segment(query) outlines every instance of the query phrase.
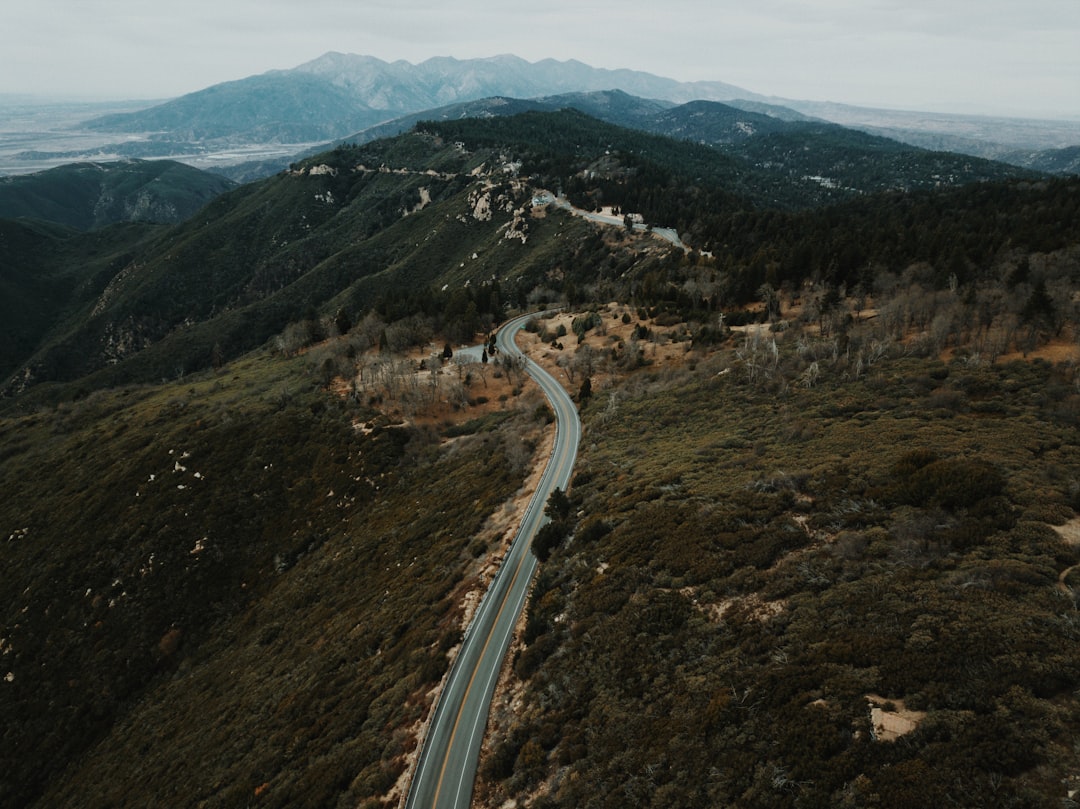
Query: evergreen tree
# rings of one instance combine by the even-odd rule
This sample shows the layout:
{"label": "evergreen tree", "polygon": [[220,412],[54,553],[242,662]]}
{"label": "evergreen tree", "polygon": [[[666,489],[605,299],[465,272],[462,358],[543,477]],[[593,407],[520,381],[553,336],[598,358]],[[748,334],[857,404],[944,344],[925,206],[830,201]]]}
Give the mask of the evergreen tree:
{"label": "evergreen tree", "polygon": [[1055,309],[1054,303],[1047,290],[1045,282],[1041,277],[1035,284],[1030,296],[1021,313],[1021,319],[1026,324],[1037,326],[1047,329],[1053,329]]}
{"label": "evergreen tree", "polygon": [[569,516],[571,505],[569,498],[560,488],[556,487],[552,492],[545,507],[545,513],[551,520],[556,521],[565,520]]}
{"label": "evergreen tree", "polygon": [[585,377],[580,387],[578,395],[578,400],[580,404],[585,404],[592,395],[591,377]]}

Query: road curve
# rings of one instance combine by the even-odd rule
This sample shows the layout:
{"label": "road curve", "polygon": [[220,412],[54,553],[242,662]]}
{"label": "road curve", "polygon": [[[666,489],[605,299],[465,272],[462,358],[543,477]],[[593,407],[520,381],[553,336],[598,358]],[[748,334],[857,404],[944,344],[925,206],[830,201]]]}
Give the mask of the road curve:
{"label": "road curve", "polygon": [[[621,217],[586,210],[575,207],[564,198],[556,197],[545,191],[545,199],[550,200],[551,204],[568,211],[574,215],[598,223],[605,224],[615,227],[625,227],[625,220]],[[656,226],[650,227],[646,224],[639,222],[633,225],[633,230],[641,232],[648,232],[687,252],[691,249],[683,242],[674,229]]]}
{"label": "road curve", "polygon": [[518,350],[513,337],[533,315],[522,315],[507,322],[498,332],[497,345],[503,355],[524,359],[527,372],[542,388],[556,415],[556,436],[552,454],[504,560],[468,629],[432,718],[406,803],[406,809],[466,809],[470,805],[480,747],[497,678],[538,562],[530,551],[532,538],[548,519],[543,510],[553,488],[567,490],[582,430],[575,405],[557,381]]}

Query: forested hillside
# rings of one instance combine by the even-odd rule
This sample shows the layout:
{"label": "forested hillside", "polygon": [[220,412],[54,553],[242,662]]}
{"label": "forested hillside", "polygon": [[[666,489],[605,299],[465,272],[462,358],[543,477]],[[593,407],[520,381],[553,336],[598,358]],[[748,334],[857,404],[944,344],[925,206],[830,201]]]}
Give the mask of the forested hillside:
{"label": "forested hillside", "polygon": [[[223,195],[190,219],[129,250],[126,263],[66,293],[74,308],[51,312],[51,326],[28,353],[13,358],[24,366],[7,390],[21,390],[43,381],[68,381],[97,372],[94,384],[177,375],[256,347],[301,316],[343,314],[354,320],[387,295],[497,279],[507,297],[520,301],[554,267],[580,284],[592,281],[594,262],[582,259],[581,222],[562,223],[560,214],[534,217],[530,198],[537,187],[562,192],[585,209],[607,205],[640,215],[650,224],[673,228],[698,250],[712,254],[729,287],[728,305],[745,304],[765,280],[773,284],[821,275],[852,287],[882,268],[899,273],[910,261],[929,260],[961,279],[1005,243],[1040,251],[1075,232],[1073,184],[1068,181],[982,183],[1019,172],[1003,165],[924,153],[911,165],[911,150],[893,149],[906,162],[891,175],[893,188],[939,183],[956,186],[951,197],[938,192],[874,194],[842,207],[821,208],[826,200],[850,198],[852,192],[773,161],[755,162],[698,145],[614,127],[570,110],[491,119],[421,124],[414,133],[361,146],[343,146],[295,165],[291,170]],[[46,266],[34,277],[80,274],[66,260]],[[831,147],[809,150],[834,163],[843,150],[830,129]],[[852,167],[876,162],[856,144],[847,144]],[[1062,210],[1063,216],[1037,216],[1040,205]],[[883,183],[867,179],[869,192]],[[54,253],[66,242],[57,235]],[[83,265],[98,259],[84,253]],[[27,262],[42,261],[38,250]]]}
{"label": "forested hillside", "polygon": [[36,351],[50,332],[90,302],[131,259],[144,240],[158,230],[157,226],[143,223],[120,224],[86,233],[75,233],[66,228],[41,222],[0,220],[0,262],[4,268],[0,278],[0,376],[6,379]]}
{"label": "forested hillside", "polygon": [[184,221],[215,197],[232,187],[233,183],[218,175],[202,171],[179,162],[129,160],[109,163],[76,163],[33,174],[0,178],[0,219],[24,218],[49,222],[85,230],[122,222],[145,222],[176,223]]}
{"label": "forested hillside", "polygon": [[[695,208],[715,213],[722,198],[699,196],[704,191],[716,192],[718,185],[754,208],[805,209],[890,190],[940,189],[1009,178],[1037,178],[1039,174],[1002,163],[945,152],[931,152],[830,124],[785,121],[716,104],[704,105],[706,112],[692,104],[640,119],[631,131],[574,110],[530,112],[504,119],[422,122],[418,127],[474,146],[511,145],[539,160],[535,165],[526,161],[526,171],[544,176],[555,171],[565,181],[564,167],[549,157],[590,156],[597,162],[587,180],[608,180],[566,188],[568,195],[593,191],[593,202],[621,206],[644,213],[649,221],[692,222],[684,211]],[[730,138],[729,129],[758,128],[753,136]],[[665,181],[675,176],[684,184],[663,190]],[[665,210],[642,208],[650,203]]]}
{"label": "forested hillside", "polygon": [[[324,154],[280,175],[230,192],[178,227],[156,231],[146,243],[132,248],[125,262],[78,297],[79,308],[54,315],[56,321],[14,382],[16,391],[44,381],[67,381],[97,373],[90,385],[169,377],[211,365],[215,356],[232,357],[263,344],[293,321],[341,314],[352,320],[374,305],[409,291],[435,295],[448,283],[499,279],[509,294],[524,293],[552,268],[566,262],[587,244],[581,223],[523,218],[531,200],[529,186],[503,171],[497,153],[468,154],[428,137],[409,135],[388,143]],[[57,252],[67,243],[59,237],[50,243]],[[490,159],[489,167],[478,176],[470,173]],[[62,265],[59,259],[47,268],[57,275]]]}

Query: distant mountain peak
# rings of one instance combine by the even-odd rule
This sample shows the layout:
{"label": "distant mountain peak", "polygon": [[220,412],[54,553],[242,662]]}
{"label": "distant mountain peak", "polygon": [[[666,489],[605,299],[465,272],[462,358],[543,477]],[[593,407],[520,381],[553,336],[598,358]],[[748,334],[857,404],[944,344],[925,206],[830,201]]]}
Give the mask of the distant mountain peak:
{"label": "distant mountain peak", "polygon": [[167,132],[191,140],[228,139],[233,142],[322,142],[346,136],[373,125],[418,112],[493,97],[521,99],[543,98],[570,93],[618,91],[626,95],[678,104],[697,99],[724,101],[763,98],[740,88],[720,82],[685,83],[639,71],[595,68],[579,61],[546,59],[534,63],[512,54],[466,59],[440,55],[416,64],[403,60],[389,62],[373,56],[331,51],[294,68],[273,71],[212,86],[140,112],[110,116],[87,122],[92,129],[116,132]]}
{"label": "distant mountain peak", "polygon": [[634,96],[660,99],[678,103],[699,99],[718,101],[744,99],[764,101],[764,97],[733,85],[711,81],[686,83],[636,70],[597,68],[575,59],[561,60],[550,58],[530,62],[514,54],[500,54],[488,57],[461,59],[451,56],[436,56],[416,64],[401,60],[391,63],[369,56],[330,52],[293,69],[298,72],[311,73],[329,78],[341,86],[356,87],[371,86],[373,79],[378,78],[382,90],[364,102],[373,109],[391,109],[394,98],[400,98],[399,109],[409,112],[424,108],[405,105],[407,98],[395,94],[391,89],[394,84],[408,85],[413,92],[423,89],[427,93],[428,107],[498,95],[525,98],[576,92],[617,89]]}

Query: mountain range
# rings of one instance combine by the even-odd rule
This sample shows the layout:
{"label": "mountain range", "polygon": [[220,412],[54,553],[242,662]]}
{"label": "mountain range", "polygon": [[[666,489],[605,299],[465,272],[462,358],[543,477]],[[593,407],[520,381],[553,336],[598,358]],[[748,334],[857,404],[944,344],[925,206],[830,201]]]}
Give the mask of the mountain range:
{"label": "mountain range", "polygon": [[[787,108],[761,103],[694,101],[681,104],[649,100],[614,90],[573,93],[524,100],[498,97],[454,104],[413,114],[369,128],[343,139],[339,143],[366,143],[375,139],[400,134],[424,122],[512,116],[528,111],[577,110],[609,124],[686,142],[711,146],[748,164],[747,171],[783,172],[787,190],[816,183],[836,192],[833,197],[893,189],[959,185],[972,181],[1017,175],[1015,166],[954,153],[909,146],[897,140],[802,115]],[[805,200],[821,201],[811,193]],[[1067,155],[1060,164],[1069,165]]]}
{"label": "mountain range", "polygon": [[[959,155],[929,152],[830,124],[783,120],[706,101],[666,108],[619,93],[585,94],[592,108],[639,123],[637,128],[620,127],[571,109],[528,109],[517,114],[420,122],[411,132],[362,144],[345,144],[297,162],[290,170],[222,192],[198,213],[171,227],[134,223],[124,232],[106,228],[72,240],[44,225],[9,223],[9,266],[40,266],[4,300],[5,320],[15,325],[1,369],[12,392],[46,381],[69,382],[92,373],[100,382],[158,376],[205,365],[213,353],[232,356],[255,347],[283,329],[302,305],[359,312],[396,289],[529,275],[544,256],[569,256],[545,219],[532,223],[515,213],[531,186],[563,191],[577,205],[588,210],[606,204],[641,213],[653,225],[672,228],[694,247],[707,252],[745,239],[735,224],[737,212],[791,216],[886,193],[961,189],[983,183],[1041,179],[1038,175],[1005,164]],[[479,195],[504,209],[502,226],[517,234],[513,221],[524,221],[532,249],[518,256],[501,233],[483,227],[435,226],[439,220],[474,222]],[[69,176],[75,190],[88,168],[18,178],[20,187],[52,189],[57,177]],[[839,261],[843,272],[857,273],[869,256],[864,249],[843,248]],[[692,129],[697,139],[690,142],[644,131],[649,125],[664,131]],[[170,165],[130,163],[111,170],[123,178],[135,168]],[[497,191],[475,191],[476,171]],[[47,210],[27,206],[24,216],[48,219]],[[24,306],[40,291],[48,306]],[[507,171],[526,175],[510,189]],[[437,260],[431,245],[450,239]],[[707,132],[722,148],[697,141]],[[425,221],[434,231],[417,234]]]}
{"label": "mountain range", "polygon": [[293,142],[326,140],[347,135],[365,127],[422,110],[493,96],[526,98],[617,88],[634,95],[676,102],[757,98],[750,92],[719,82],[682,83],[638,71],[597,69],[575,61],[544,60],[533,64],[512,55],[466,61],[443,57],[430,59],[417,65],[402,61],[390,63],[368,56],[330,53],[290,70],[280,70],[214,86],[140,112],[107,116],[87,122],[89,128],[115,132],[169,131],[181,139],[233,138],[259,142],[270,140]]}
{"label": "mountain range", "polygon": [[[617,90],[644,100],[640,104],[675,106],[698,101],[715,101],[785,120],[830,121],[925,148],[958,152],[1056,173],[1075,171],[1075,155],[1059,151],[1080,144],[1080,124],[867,109],[824,103],[771,98],[722,82],[681,82],[638,71],[598,69],[576,61],[543,60],[533,63],[508,55],[479,59],[434,58],[416,65],[403,61],[389,62],[356,54],[328,53],[303,65],[219,84],[142,110],[95,117],[82,126],[99,138],[123,134],[126,138],[101,146],[103,152],[124,157],[179,157],[202,167],[215,166],[238,180],[255,179],[289,164],[289,156],[337,140],[401,132],[427,110],[465,113],[468,104],[483,99],[530,100],[571,105],[603,118],[585,97],[592,92]],[[283,157],[237,169],[220,156],[261,145]],[[54,152],[55,159],[83,160],[84,152]],[[44,150],[25,150],[24,157],[40,160],[50,157]]]}

